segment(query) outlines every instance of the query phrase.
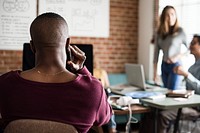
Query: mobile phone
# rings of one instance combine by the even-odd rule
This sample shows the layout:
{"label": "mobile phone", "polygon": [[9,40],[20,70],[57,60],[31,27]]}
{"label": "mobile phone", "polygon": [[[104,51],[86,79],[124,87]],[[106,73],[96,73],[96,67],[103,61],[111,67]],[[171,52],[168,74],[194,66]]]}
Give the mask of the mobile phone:
{"label": "mobile phone", "polygon": [[67,61],[72,61],[72,55],[71,50],[68,46],[66,49]]}
{"label": "mobile phone", "polygon": [[[69,47],[66,47],[66,52],[67,58],[66,62],[71,61],[72,61],[72,55],[71,51]],[[66,69],[70,71],[71,71],[71,69],[69,65],[67,63],[66,65]]]}

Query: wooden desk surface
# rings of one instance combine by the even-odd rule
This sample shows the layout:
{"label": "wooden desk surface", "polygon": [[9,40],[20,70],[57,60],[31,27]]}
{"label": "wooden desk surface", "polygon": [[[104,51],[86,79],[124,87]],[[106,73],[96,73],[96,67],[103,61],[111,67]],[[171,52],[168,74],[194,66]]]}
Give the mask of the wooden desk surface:
{"label": "wooden desk surface", "polygon": [[[151,109],[142,105],[138,104],[133,104],[132,106],[131,104],[132,114],[137,114],[150,112],[151,110]],[[126,110],[114,110],[114,114],[118,115],[122,115],[129,114],[129,110],[128,109]]]}

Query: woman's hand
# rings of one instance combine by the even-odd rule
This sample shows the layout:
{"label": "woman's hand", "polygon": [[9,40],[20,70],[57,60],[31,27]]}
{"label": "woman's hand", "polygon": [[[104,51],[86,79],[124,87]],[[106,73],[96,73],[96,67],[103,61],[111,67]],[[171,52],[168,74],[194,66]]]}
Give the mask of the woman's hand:
{"label": "woman's hand", "polygon": [[69,45],[69,50],[70,48],[71,54],[72,56],[70,61],[67,62],[67,63],[70,67],[73,72],[74,70],[74,72],[79,70],[83,68],[84,63],[86,59],[85,53],[78,48],[77,46],[73,45],[74,46]]}
{"label": "woman's hand", "polygon": [[178,56],[175,56],[171,57],[167,59],[167,63],[170,64],[176,63],[179,59]]}
{"label": "woman's hand", "polygon": [[154,84],[155,84],[159,85],[160,79],[158,75],[156,73],[153,78]]}

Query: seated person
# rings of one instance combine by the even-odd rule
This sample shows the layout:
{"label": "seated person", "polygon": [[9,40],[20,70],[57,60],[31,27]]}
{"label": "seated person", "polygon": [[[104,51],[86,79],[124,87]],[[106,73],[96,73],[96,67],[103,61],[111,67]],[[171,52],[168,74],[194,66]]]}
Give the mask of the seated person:
{"label": "seated person", "polygon": [[100,80],[102,84],[105,89],[109,87],[110,85],[107,72],[103,69],[99,68],[94,68],[94,77],[95,77]]}
{"label": "seated person", "polygon": [[105,71],[107,70],[105,70],[100,67],[99,60],[95,55],[94,57],[94,71],[93,69],[94,77],[95,77],[100,80],[104,88],[108,88],[110,85],[107,72]]}
{"label": "seated person", "polygon": [[[94,62],[94,77],[95,77],[100,80],[102,84],[105,89],[109,87],[110,85],[109,78],[108,80],[108,75],[106,71],[107,70],[105,70],[101,68],[100,69],[99,61],[95,55]],[[115,115],[113,114],[108,124],[108,127],[109,133],[115,133],[117,132],[116,129]]]}
{"label": "seated person", "polygon": [[[178,66],[174,68],[174,72],[180,75],[184,76],[186,83],[186,89],[192,90],[196,90],[195,91],[196,94],[200,94],[200,35],[194,35],[190,45],[190,50],[191,54],[193,54],[195,58],[195,63],[190,67],[188,71],[184,70],[182,66]],[[158,132],[161,133],[166,133],[169,128],[171,121],[174,121],[176,118],[177,114],[177,110],[163,110],[165,111],[161,111],[158,118]],[[198,107],[196,108],[183,108],[182,111],[182,116],[185,117],[195,117],[199,116],[199,109]]]}
{"label": "seated person", "polygon": [[[107,101],[107,97],[102,85],[99,80],[92,76],[83,64],[86,58],[84,53],[78,47],[69,45],[70,39],[68,33],[68,26],[64,18],[57,14],[53,13],[45,13],[38,16],[32,23],[30,29],[31,39],[30,43],[36,59],[35,66],[33,69],[22,71],[19,70],[11,71],[0,76],[0,82],[1,86],[0,91],[0,111],[3,120],[6,124],[11,121],[17,119],[38,119],[49,120],[71,124],[76,128],[78,132],[85,133],[93,126],[100,126],[109,122],[112,114],[112,110],[111,107]],[[69,50],[74,58],[66,64],[72,67],[73,73],[65,69],[67,57],[66,52]]]}

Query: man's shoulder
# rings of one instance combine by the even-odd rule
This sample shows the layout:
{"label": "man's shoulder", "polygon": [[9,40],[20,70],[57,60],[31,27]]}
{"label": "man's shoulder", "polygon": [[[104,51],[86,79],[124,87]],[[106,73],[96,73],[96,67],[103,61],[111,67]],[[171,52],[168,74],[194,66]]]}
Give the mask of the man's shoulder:
{"label": "man's shoulder", "polygon": [[87,82],[85,83],[89,84],[97,86],[102,84],[101,83],[100,80],[95,77],[91,75],[80,75],[81,77],[82,82]]}
{"label": "man's shoulder", "polygon": [[13,71],[14,70],[4,73],[0,76],[0,80],[6,79],[10,77],[14,77],[12,76],[15,75],[19,72],[19,70],[15,70]]}
{"label": "man's shoulder", "polygon": [[0,78],[4,78],[9,76],[12,75],[17,74],[15,73],[19,71],[17,70],[13,71],[12,69],[11,71],[4,73],[0,75]]}

